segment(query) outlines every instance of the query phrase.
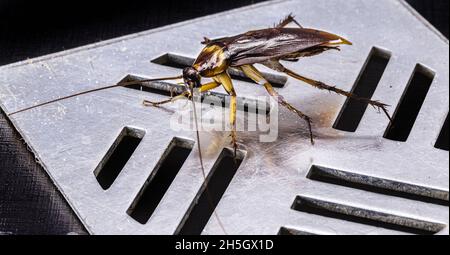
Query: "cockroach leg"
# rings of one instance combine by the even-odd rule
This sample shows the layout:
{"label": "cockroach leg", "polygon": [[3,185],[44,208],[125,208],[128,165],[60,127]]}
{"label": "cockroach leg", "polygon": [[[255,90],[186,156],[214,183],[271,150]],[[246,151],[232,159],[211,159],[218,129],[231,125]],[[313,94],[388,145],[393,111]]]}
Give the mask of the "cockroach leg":
{"label": "cockroach leg", "polygon": [[170,89],[170,97],[173,98],[175,94],[175,90],[176,90],[174,87]]}
{"label": "cockroach leg", "polygon": [[232,143],[234,151],[234,156],[236,159],[237,155],[237,140],[236,121],[236,98],[237,100],[236,94],[231,93],[230,96],[231,96],[230,101],[230,124],[232,127],[231,135]]}
{"label": "cockroach leg", "polygon": [[313,135],[311,123],[312,123],[311,118],[300,111],[287,102],[282,96],[278,94],[270,83],[265,83],[264,86],[270,95],[278,100],[278,102],[289,110],[295,113],[307,123],[310,135],[310,140],[312,145],[314,145],[314,137]]}
{"label": "cockroach leg", "polygon": [[221,84],[219,82],[215,81],[208,83],[201,86],[199,90],[200,93],[206,92],[210,90],[214,89],[220,86]]}
{"label": "cockroach leg", "polygon": [[212,40],[210,38],[206,37],[204,37],[204,40],[200,43],[206,45],[210,43],[211,43]]}
{"label": "cockroach leg", "polygon": [[303,27],[299,22],[295,20],[295,18],[292,14],[292,13],[290,14],[283,19],[276,27],[277,28],[283,28],[287,26],[288,24],[293,22],[294,23],[301,28],[303,28]]}
{"label": "cockroach leg", "polygon": [[289,110],[295,113],[302,119],[306,121],[309,129],[311,144],[315,145],[314,144],[314,139],[311,122],[312,124],[311,118],[306,115],[299,110],[294,107],[285,100],[282,96],[277,93],[273,87],[262,75],[254,66],[250,65],[244,65],[240,67],[243,72],[251,79],[255,82],[264,86],[269,94],[277,100],[279,104],[285,107]]}
{"label": "cockroach leg", "polygon": [[[158,107],[165,104],[174,102],[178,100],[186,98],[190,98],[191,96],[189,91],[185,91],[183,94],[173,97],[174,90],[171,90],[171,99],[165,100],[158,102],[153,102],[148,100],[144,100],[143,102],[144,106],[149,106]],[[200,93],[202,93],[213,89],[221,85],[218,83],[214,81],[201,86],[199,90]]]}
{"label": "cockroach leg", "polygon": [[191,97],[190,96],[190,92],[186,91],[180,95],[174,97],[170,99],[157,102],[153,102],[148,100],[144,100],[143,103],[144,106],[149,106],[158,107],[165,104],[170,103],[172,103],[176,101],[182,99]]}
{"label": "cockroach leg", "polygon": [[319,89],[323,90],[327,90],[353,99],[359,101],[366,103],[378,109],[383,111],[388,118],[392,124],[392,119],[387,109],[388,105],[375,100],[371,100],[367,98],[360,97],[350,92],[345,91],[337,88],[335,86],[331,86],[319,81],[314,80],[300,75],[286,68],[279,63],[280,67],[276,69],[298,80],[302,81]]}
{"label": "cockroach leg", "polygon": [[237,153],[237,147],[238,149],[237,142],[236,120],[236,103],[237,95],[235,91],[232,83],[231,78],[227,72],[224,72],[220,74],[214,77],[214,80],[218,81],[217,82],[217,83],[222,84],[227,93],[231,96],[230,101],[230,124],[232,129],[231,134],[232,143],[234,151],[234,156],[236,159]]}

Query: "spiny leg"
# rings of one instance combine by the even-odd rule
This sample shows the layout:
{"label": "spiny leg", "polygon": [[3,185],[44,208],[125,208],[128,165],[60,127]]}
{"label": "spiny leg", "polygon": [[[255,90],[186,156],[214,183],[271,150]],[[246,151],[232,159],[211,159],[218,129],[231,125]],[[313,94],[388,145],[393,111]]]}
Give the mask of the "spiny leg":
{"label": "spiny leg", "polygon": [[[177,100],[191,97],[191,96],[189,91],[186,91],[182,94],[167,100],[165,100],[158,102],[154,102],[146,100],[144,100],[143,104],[146,106],[151,106],[158,107],[164,104],[171,103],[177,101]],[[200,87],[199,92],[202,93],[213,89],[221,85],[218,83],[214,81],[215,82],[208,83]]]}
{"label": "spiny leg", "polygon": [[[274,25],[275,28],[283,28],[290,24],[291,23],[295,23],[299,28],[303,28],[303,27],[295,18],[291,13],[278,23],[279,24]],[[214,40],[207,37],[204,37],[204,39],[201,43],[201,44],[206,45],[211,43],[216,40]]]}
{"label": "spiny leg", "polygon": [[300,23],[296,21],[294,15],[293,17],[292,13],[290,14],[286,17],[278,24],[277,23],[276,28],[283,28],[287,26],[288,24],[292,22],[299,26],[300,28],[304,28],[303,27]]}
{"label": "spiny leg", "polygon": [[[291,23],[295,23],[299,28],[303,28],[303,27],[295,18],[291,13],[282,20],[277,24],[273,27],[278,28],[283,28],[290,24]],[[200,43],[206,45],[211,43],[216,40],[213,40],[207,37],[204,37],[204,40]]]}
{"label": "spiny leg", "polygon": [[224,72],[214,77],[214,78],[218,83],[222,84],[227,93],[231,96],[230,101],[230,124],[232,129],[231,134],[232,142],[234,150],[234,155],[236,158],[237,152],[237,143],[236,122],[236,108],[237,108],[236,104],[237,96],[233,86],[232,81],[228,73]]}
{"label": "spiny leg", "polygon": [[295,113],[301,118],[307,122],[308,127],[310,135],[311,143],[314,144],[314,140],[313,135],[311,123],[311,118],[306,115],[299,110],[294,107],[286,101],[284,99],[281,95],[278,94],[272,86],[262,75],[254,66],[250,65],[244,65],[240,67],[245,74],[251,79],[257,83],[263,85],[266,89],[269,94],[277,100],[279,104],[285,107],[289,110]]}
{"label": "spiny leg", "polygon": [[337,88],[335,86],[331,86],[319,81],[314,80],[300,75],[284,67],[281,63],[277,62],[271,62],[271,64],[266,66],[274,70],[285,73],[290,76],[298,80],[302,81],[319,89],[323,90],[327,90],[353,99],[359,101],[366,103],[384,112],[392,124],[392,119],[387,109],[388,105],[385,104],[378,101],[373,100],[366,98],[360,97],[350,92],[345,91]]}
{"label": "spiny leg", "polygon": [[144,100],[143,103],[144,106],[149,106],[158,107],[165,104],[170,103],[172,103],[180,99],[188,98],[190,96],[190,92],[188,92],[186,91],[180,95],[170,98],[170,99],[157,102],[153,102],[148,100]]}

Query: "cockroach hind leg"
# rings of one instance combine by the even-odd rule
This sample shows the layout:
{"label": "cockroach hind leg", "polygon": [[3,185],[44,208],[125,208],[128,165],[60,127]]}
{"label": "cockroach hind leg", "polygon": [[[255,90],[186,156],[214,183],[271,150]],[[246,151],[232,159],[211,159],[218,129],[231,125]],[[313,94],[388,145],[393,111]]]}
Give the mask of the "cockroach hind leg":
{"label": "cockroach hind leg", "polygon": [[212,40],[210,38],[206,37],[204,37],[204,39],[201,43],[201,44],[206,45],[210,43],[211,43]]}
{"label": "cockroach hind leg", "polygon": [[274,27],[279,28],[283,28],[287,26],[288,24],[293,23],[294,23],[301,28],[303,28],[303,26],[296,20],[294,15],[291,13],[288,15]]}
{"label": "cockroach hind leg", "polygon": [[[288,75],[296,79],[304,82],[316,88],[329,91],[361,102],[366,103],[378,109],[383,111],[386,115],[392,124],[392,118],[389,113],[387,109],[389,105],[382,103],[378,101],[367,98],[360,97],[355,94],[340,89],[335,86],[331,86],[319,81],[314,80],[303,76],[296,73],[284,67],[282,64],[278,63],[277,70],[281,70]],[[272,68],[271,65],[267,67]]]}

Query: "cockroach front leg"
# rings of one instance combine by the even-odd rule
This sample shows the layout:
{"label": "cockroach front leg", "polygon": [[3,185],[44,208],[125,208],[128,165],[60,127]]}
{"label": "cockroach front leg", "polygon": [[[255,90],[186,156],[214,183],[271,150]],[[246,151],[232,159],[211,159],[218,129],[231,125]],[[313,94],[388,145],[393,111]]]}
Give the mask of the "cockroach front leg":
{"label": "cockroach front leg", "polygon": [[237,103],[236,105],[237,95],[235,91],[230,77],[225,71],[224,73],[218,75],[213,78],[220,84],[222,84],[227,93],[230,95],[230,125],[232,129],[231,131],[231,135],[232,143],[234,151],[234,157],[238,156],[237,155],[237,147],[238,149],[237,140],[236,119]]}
{"label": "cockroach front leg", "polygon": [[237,152],[237,139],[236,120],[236,100],[237,98],[236,93],[232,92],[233,93],[230,93],[231,98],[230,99],[230,124],[232,128],[231,135],[232,143],[234,151],[234,155],[236,158]]}
{"label": "cockroach front leg", "polygon": [[257,83],[263,85],[271,96],[277,100],[279,104],[285,107],[289,110],[297,114],[301,119],[305,120],[308,126],[310,137],[311,144],[315,145],[314,144],[314,139],[311,122],[312,124],[311,118],[306,115],[299,110],[294,107],[286,101],[285,101],[283,97],[277,93],[273,87],[262,75],[254,66],[250,65],[245,65],[240,67],[243,72],[251,79]]}
{"label": "cockroach front leg", "polygon": [[165,104],[170,103],[172,103],[176,101],[182,99],[189,98],[191,97],[190,92],[186,91],[180,95],[173,97],[170,99],[157,102],[153,102],[148,100],[144,100],[143,103],[144,106],[149,106],[158,107]]}
{"label": "cockroach front leg", "polygon": [[[188,99],[191,98],[191,94],[189,91],[185,91],[183,94],[173,97],[170,98],[172,99],[165,100],[158,102],[153,102],[148,100],[144,100],[143,103],[145,106],[149,106],[158,107],[165,104],[170,103],[172,103],[178,100],[186,98]],[[218,83],[214,81],[215,82],[208,83],[204,85],[201,86],[199,90],[200,93],[206,92],[220,86],[220,83]],[[171,94],[172,96],[172,92],[171,90]]]}

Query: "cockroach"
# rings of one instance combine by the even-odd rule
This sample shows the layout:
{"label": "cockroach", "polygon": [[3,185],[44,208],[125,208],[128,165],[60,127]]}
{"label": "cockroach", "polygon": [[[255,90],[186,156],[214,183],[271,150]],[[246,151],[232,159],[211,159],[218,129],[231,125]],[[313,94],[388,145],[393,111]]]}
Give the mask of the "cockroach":
{"label": "cockroach", "polygon": [[[287,102],[271,85],[254,65],[261,64],[275,71],[284,73],[293,78],[304,82],[316,88],[336,93],[368,104],[384,112],[391,122],[392,120],[387,110],[388,105],[381,102],[360,97],[354,94],[316,80],[305,77],[285,67],[280,61],[288,61],[295,62],[304,57],[312,57],[330,50],[340,50],[340,45],[353,45],[350,41],[340,36],[328,32],[302,27],[290,14],[274,27],[270,28],[250,31],[242,34],[212,40],[207,38],[202,42],[205,46],[198,56],[193,65],[184,69],[181,76],[169,77],[127,82],[99,88],[60,98],[11,113],[11,115],[41,106],[84,94],[111,88],[155,81],[183,79],[186,88],[185,92],[168,100],[159,102],[143,101],[145,106],[159,106],[185,98],[192,98],[194,88],[198,90],[200,94],[216,88],[222,86],[231,98],[230,103],[230,120],[232,145],[236,152],[237,146],[236,123],[236,103],[237,95],[228,72],[228,68],[236,68],[241,70],[245,75],[256,83],[265,87],[268,93],[281,105],[296,114],[307,123],[310,136],[310,142],[314,145],[314,138],[311,125],[311,118],[304,113]],[[204,84],[200,83],[202,77],[214,79],[211,83]],[[286,27],[291,23],[295,23],[299,28]]]}
{"label": "cockroach", "polygon": [[[340,36],[326,32],[302,27],[291,14],[273,28],[250,31],[242,34],[212,40],[207,38],[202,42],[205,46],[191,67],[184,68],[182,77],[187,88],[196,88],[203,93],[222,85],[231,98],[230,103],[230,118],[232,144],[236,155],[237,146],[236,123],[236,99],[237,95],[227,70],[231,68],[238,68],[249,78],[258,84],[264,86],[270,96],[274,97],[279,104],[296,114],[307,123],[309,131],[311,144],[315,144],[311,124],[311,118],[287,102],[282,96],[278,94],[272,86],[253,64],[261,64],[275,71],[284,73],[293,78],[302,81],[319,89],[326,90],[366,103],[382,110],[391,119],[387,109],[387,105],[377,101],[359,97],[354,94],[303,76],[292,71],[282,65],[279,61],[297,61],[301,58],[314,56],[330,50],[340,50],[339,45],[353,45],[350,41]],[[192,93],[188,92],[170,100],[159,102],[144,101],[145,105],[159,106],[166,103],[175,101],[184,97],[191,97]],[[213,78],[212,82],[205,84],[200,83],[202,77]],[[299,28],[287,28],[289,23],[295,23]]]}
{"label": "cockroach", "polygon": [[[228,68],[236,68],[241,70],[245,75],[256,83],[265,87],[269,95],[273,97],[278,103],[297,115],[308,124],[310,142],[314,145],[314,137],[311,125],[311,118],[304,113],[287,102],[271,85],[254,65],[261,64],[275,71],[283,73],[295,79],[322,90],[330,91],[349,98],[366,103],[384,112],[392,123],[392,120],[387,110],[388,105],[380,102],[358,96],[354,94],[316,80],[305,77],[285,67],[280,61],[296,62],[305,57],[312,57],[331,50],[340,50],[340,45],[353,45],[350,41],[340,36],[328,32],[302,27],[291,14],[289,15],[274,27],[246,32],[238,35],[214,39],[204,38],[203,44],[205,45],[192,66],[185,68],[180,76],[144,80],[128,82],[102,87],[49,101],[11,113],[11,115],[62,100],[97,91],[118,87],[122,87],[155,81],[183,79],[185,90],[182,94],[160,102],[155,102],[144,100],[143,105],[157,107],[181,99],[189,99],[193,101],[194,89],[201,93],[203,93],[222,86],[230,97],[230,113],[231,141],[235,155],[238,147],[236,129],[236,103],[237,95],[228,72]],[[212,82],[204,84],[200,83],[202,78],[211,78]],[[203,173],[205,176],[200,146],[199,153]],[[290,23],[295,23],[297,27],[288,27]],[[198,127],[197,129],[197,139],[199,139]],[[193,103],[195,120],[195,104]]]}

